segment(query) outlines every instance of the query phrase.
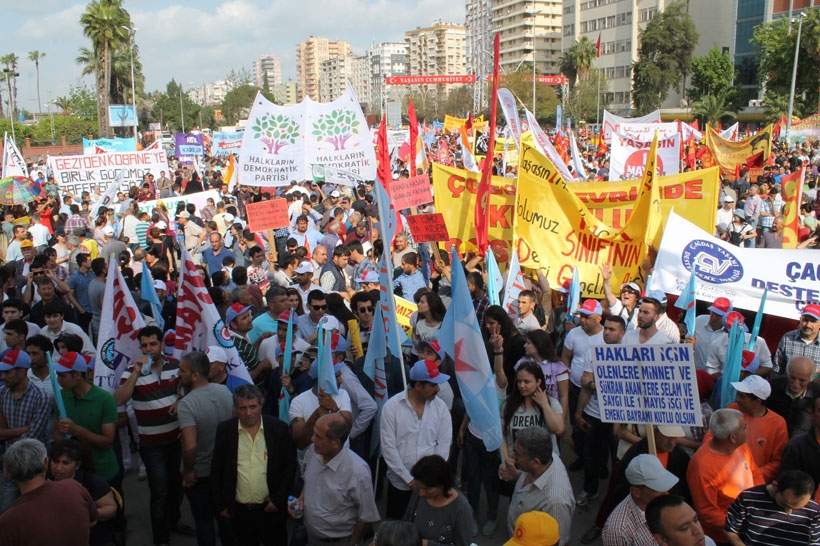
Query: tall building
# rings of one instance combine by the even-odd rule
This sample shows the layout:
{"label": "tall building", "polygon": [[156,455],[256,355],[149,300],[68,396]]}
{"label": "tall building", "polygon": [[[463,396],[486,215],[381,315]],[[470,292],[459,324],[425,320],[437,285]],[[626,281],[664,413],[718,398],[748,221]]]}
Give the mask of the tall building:
{"label": "tall building", "polygon": [[199,87],[190,89],[187,94],[192,102],[202,106],[214,106],[221,105],[225,96],[233,87],[232,83],[226,80],[218,80],[213,82],[205,84]]}
{"label": "tall building", "polygon": [[[492,7],[492,32],[500,34],[500,66],[502,71],[513,72],[525,61],[532,63],[534,56],[535,68],[541,74],[559,74],[559,60],[562,49],[562,6],[560,0],[494,0]],[[488,50],[492,53],[492,41]],[[603,4],[604,0],[598,2]]]}
{"label": "tall building", "polygon": [[770,22],[781,17],[787,17],[792,18],[805,9],[811,7],[820,7],[820,0],[736,0],[737,5],[734,50],[735,65],[738,70],[745,100],[749,101],[762,99],[763,90],[759,84],[757,61],[758,51],[755,45],[750,42],[755,27],[761,24]]}
{"label": "tall building", "polygon": [[350,50],[349,42],[339,41],[334,41],[324,38],[311,36],[305,41],[297,44],[296,58],[298,99],[301,101],[306,95],[315,100],[319,100],[319,88],[320,66],[322,62],[330,58],[343,56],[348,54]]}
{"label": "tall building", "polygon": [[[619,115],[629,115],[632,109],[632,64],[638,60],[639,34],[649,21],[674,0],[642,0],[638,2],[624,2],[613,0],[563,0],[563,51],[567,50],[573,42],[585,36],[593,43],[601,39],[601,55],[593,61],[593,67],[603,69],[609,83],[609,88],[606,92],[610,111]],[[687,0],[688,11],[700,36],[693,56],[703,56],[715,45],[732,53],[733,46],[731,32],[726,31],[734,24],[734,2],[709,0]],[[663,107],[680,108],[682,95],[671,90]],[[750,0],[754,2],[771,2],[771,0]]]}
{"label": "tall building", "polygon": [[465,45],[467,72],[476,75],[478,79],[477,83],[474,87],[474,105],[473,110],[477,112],[485,109],[487,102],[487,85],[482,77],[492,73],[494,32],[492,18],[492,8],[493,0],[467,0],[465,8],[466,43]]}
{"label": "tall building", "polygon": [[370,92],[369,111],[381,114],[384,108],[385,101],[394,100],[402,102],[406,92],[406,88],[402,86],[385,86],[385,79],[390,76],[402,76],[408,74],[408,49],[407,44],[403,42],[398,43],[394,42],[375,45],[367,51],[370,68]]}
{"label": "tall building", "polygon": [[260,88],[264,87],[265,76],[267,76],[268,84],[271,87],[282,83],[280,60],[278,57],[271,55],[260,55],[254,62],[254,76],[256,86]]}
{"label": "tall building", "polygon": [[348,81],[350,82],[359,102],[366,104],[370,102],[370,88],[369,65],[368,56],[357,56],[348,54],[331,58],[323,61],[320,65],[319,98],[320,102],[330,102],[339,98],[346,90]]}
{"label": "tall building", "polygon": [[[461,25],[436,21],[429,27],[407,31],[405,41],[408,47],[408,58],[409,68],[408,75],[458,75],[467,73],[466,60],[466,28]],[[436,89],[439,102],[445,100],[447,92],[456,85],[434,85],[426,87]]]}
{"label": "tall building", "polygon": [[292,80],[287,80],[289,81],[277,85],[271,86],[271,92],[277,105],[294,105],[298,103],[297,87],[296,82]]}

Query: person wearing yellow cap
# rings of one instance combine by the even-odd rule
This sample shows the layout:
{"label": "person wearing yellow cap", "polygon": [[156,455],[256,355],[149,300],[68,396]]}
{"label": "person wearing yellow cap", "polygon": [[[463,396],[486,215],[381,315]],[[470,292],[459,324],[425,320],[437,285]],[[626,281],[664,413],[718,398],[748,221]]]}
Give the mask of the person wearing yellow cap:
{"label": "person wearing yellow cap", "polygon": [[521,514],[516,521],[515,531],[512,537],[503,546],[557,546],[560,541],[559,525],[557,521],[547,513],[539,511],[532,511]]}

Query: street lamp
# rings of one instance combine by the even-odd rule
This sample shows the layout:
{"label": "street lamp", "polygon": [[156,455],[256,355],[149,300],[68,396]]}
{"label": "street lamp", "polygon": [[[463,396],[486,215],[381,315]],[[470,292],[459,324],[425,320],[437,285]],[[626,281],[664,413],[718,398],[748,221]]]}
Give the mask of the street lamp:
{"label": "street lamp", "polygon": [[129,30],[130,60],[130,75],[131,79],[132,101],[134,116],[134,125],[133,130],[135,142],[137,141],[137,119],[138,121],[137,112],[135,88],[134,65],[134,58],[133,54],[134,48],[134,42],[135,34],[138,29],[135,27],[122,26],[123,29]]}
{"label": "street lamp", "polygon": [[786,144],[788,148],[791,126],[792,122],[793,108],[798,61],[802,27],[802,23],[805,16],[805,12],[801,12],[798,17],[798,30],[794,56],[793,69],[788,109],[788,113],[786,131]]}
{"label": "street lamp", "polygon": [[7,86],[9,90],[9,98],[8,102],[10,111],[10,115],[12,132],[12,137],[16,142],[15,127],[14,129],[15,113],[15,107],[13,94],[11,91],[10,78],[15,76],[15,78],[20,76],[20,74],[15,72],[13,69],[6,68],[2,70],[5,75]]}

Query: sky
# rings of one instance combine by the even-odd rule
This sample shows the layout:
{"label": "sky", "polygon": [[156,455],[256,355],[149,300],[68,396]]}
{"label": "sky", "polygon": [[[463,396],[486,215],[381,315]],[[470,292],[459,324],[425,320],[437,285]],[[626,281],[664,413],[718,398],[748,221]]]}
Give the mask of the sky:
{"label": "sky", "polygon": [[[166,0],[124,0],[123,5],[129,12],[137,30],[135,39],[140,51],[147,91],[163,90],[171,79],[181,82],[186,90],[224,77],[230,70],[244,67],[252,70],[254,59],[261,54],[271,54],[281,58],[283,81],[296,76],[295,58],[296,44],[313,35],[351,42],[353,54],[362,54],[374,43],[403,41],[405,31],[428,26],[440,19],[445,22],[464,24],[464,1],[449,2],[438,0]],[[27,60],[28,52],[38,50],[46,56],[40,61],[40,87],[43,113],[47,111],[49,101],[68,94],[70,87],[80,82],[81,68],[75,61],[80,47],[90,47],[90,41],[83,34],[79,19],[88,3],[69,0],[0,0],[0,56],[13,52],[19,57],[18,108],[37,112],[36,72],[34,62]],[[92,77],[88,76],[81,80],[91,89],[93,85]]]}

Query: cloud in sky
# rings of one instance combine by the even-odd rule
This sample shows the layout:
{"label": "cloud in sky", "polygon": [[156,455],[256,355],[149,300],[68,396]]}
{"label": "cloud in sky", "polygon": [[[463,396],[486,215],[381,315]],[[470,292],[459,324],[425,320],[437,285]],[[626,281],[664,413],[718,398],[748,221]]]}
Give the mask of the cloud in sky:
{"label": "cloud in sky", "polygon": [[[124,4],[137,28],[136,39],[149,91],[163,89],[172,78],[189,88],[223,78],[230,70],[245,67],[251,69],[254,59],[261,54],[272,54],[281,58],[283,79],[296,78],[295,56],[296,44],[312,35],[350,42],[354,53],[362,54],[374,43],[403,41],[405,31],[426,26],[437,20],[464,24],[464,2],[445,3],[438,0],[310,0],[304,1],[262,0],[144,0],[139,2],[126,0]],[[35,64],[26,59],[28,52],[36,49],[47,54],[41,62],[41,95],[45,112],[47,102],[68,93],[70,87],[80,79],[81,67],[74,62],[81,47],[90,47],[90,42],[83,34],[79,20],[87,3],[70,3],[65,0],[31,0],[4,6],[0,26],[0,55],[13,52],[19,57],[18,106],[31,111],[37,111]],[[84,82],[93,88],[92,77],[86,77]],[[13,0],[3,0],[2,4],[11,4]]]}

